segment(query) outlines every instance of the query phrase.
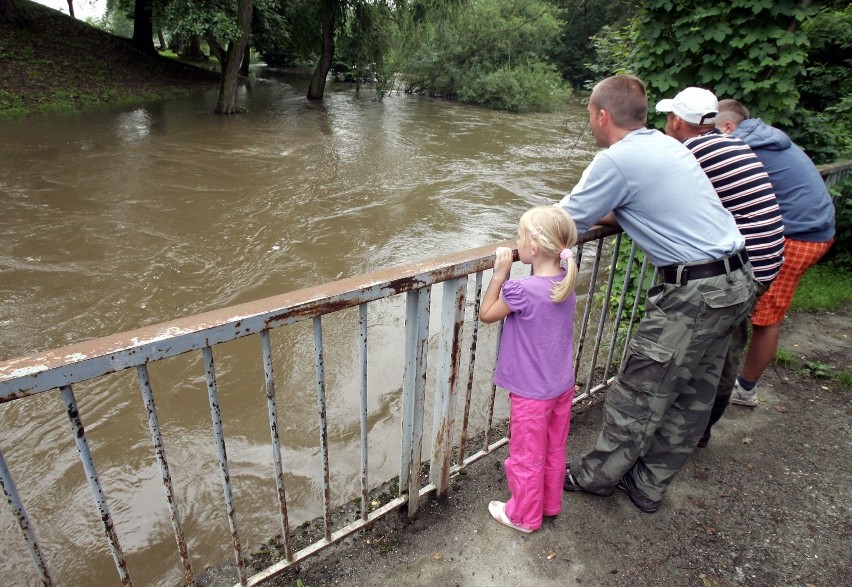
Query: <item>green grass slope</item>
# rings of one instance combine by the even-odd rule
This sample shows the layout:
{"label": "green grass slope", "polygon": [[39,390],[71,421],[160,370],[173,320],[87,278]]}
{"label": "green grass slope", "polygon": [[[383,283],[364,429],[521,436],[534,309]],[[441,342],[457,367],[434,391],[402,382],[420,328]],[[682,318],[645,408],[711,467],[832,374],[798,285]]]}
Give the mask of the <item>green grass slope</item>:
{"label": "green grass slope", "polygon": [[136,101],[173,96],[195,91],[216,89],[219,78],[217,73],[154,54],[146,54],[133,47],[129,40],[114,36],[52,9],[26,0],[13,0],[18,18],[13,22],[0,20],[0,116],[58,109],[79,109],[94,104]]}

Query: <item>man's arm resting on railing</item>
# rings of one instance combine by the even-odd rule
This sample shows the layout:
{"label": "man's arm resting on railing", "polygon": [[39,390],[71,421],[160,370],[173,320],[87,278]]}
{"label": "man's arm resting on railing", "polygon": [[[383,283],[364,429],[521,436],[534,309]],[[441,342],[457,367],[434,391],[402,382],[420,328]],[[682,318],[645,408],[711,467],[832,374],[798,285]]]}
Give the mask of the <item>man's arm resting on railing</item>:
{"label": "man's arm resting on railing", "polygon": [[599,220],[598,220],[596,224],[600,225],[619,226],[618,222],[612,212],[610,212]]}

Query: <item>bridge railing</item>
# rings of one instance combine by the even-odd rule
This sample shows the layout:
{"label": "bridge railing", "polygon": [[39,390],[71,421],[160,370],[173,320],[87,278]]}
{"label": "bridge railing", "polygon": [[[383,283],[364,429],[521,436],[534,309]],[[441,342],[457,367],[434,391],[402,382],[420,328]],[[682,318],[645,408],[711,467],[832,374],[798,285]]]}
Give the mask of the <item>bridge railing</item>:
{"label": "bridge railing", "polygon": [[[108,545],[122,584],[133,584],[128,566],[90,448],[74,390],[76,384],[101,378],[118,371],[134,369],[148,419],[153,456],[158,465],[185,582],[194,586],[196,578],[181,518],[186,506],[178,503],[148,370],[150,364],[190,352],[201,354],[223,495],[222,506],[227,513],[239,585],[257,585],[402,506],[410,517],[416,515],[422,496],[447,493],[451,476],[507,443],[507,437],[493,438],[498,428],[494,421],[495,387],[486,390],[487,416],[477,431],[468,424],[473,395],[484,393],[473,385],[480,325],[477,319],[484,275],[494,264],[493,245],[351,278],[93,340],[0,363],[0,403],[25,400],[41,393],[59,391]],[[240,538],[219,399],[214,352],[218,345],[243,337],[257,337],[263,368],[271,447],[270,472],[276,479],[278,521],[283,544],[283,559],[249,577],[246,565],[247,552]],[[296,550],[290,526],[277,401],[270,332],[306,321],[312,321],[318,426],[323,495],[323,537],[307,546]],[[640,295],[631,295],[653,282],[653,269],[643,260],[638,280],[625,282],[623,290],[615,285],[615,267],[622,234],[619,229],[598,227],[583,235],[577,255],[584,278],[579,284],[574,359],[579,384],[575,404],[608,385],[620,362],[639,309]],[[368,479],[368,357],[371,352],[367,316],[371,303],[398,296],[405,296],[404,365],[401,386],[401,456],[396,496],[376,504],[369,492],[389,479]],[[359,519],[334,525],[332,508],[359,495],[331,495],[323,318],[350,308],[358,310],[358,360],[360,451],[360,512]],[[21,529],[40,582],[46,585],[56,584],[41,546],[37,520],[31,520],[0,448],[0,484]],[[823,168],[827,183],[850,173],[852,161]],[[434,289],[440,302],[437,333],[430,333]],[[628,276],[637,257],[634,245],[625,264]],[[427,362],[434,369],[433,386],[427,390]],[[427,430],[424,417],[432,410],[432,430]],[[424,439],[431,449],[424,461]],[[475,432],[478,446],[468,449]],[[493,360],[479,369],[493,370]],[[499,327],[491,341],[499,341]]]}

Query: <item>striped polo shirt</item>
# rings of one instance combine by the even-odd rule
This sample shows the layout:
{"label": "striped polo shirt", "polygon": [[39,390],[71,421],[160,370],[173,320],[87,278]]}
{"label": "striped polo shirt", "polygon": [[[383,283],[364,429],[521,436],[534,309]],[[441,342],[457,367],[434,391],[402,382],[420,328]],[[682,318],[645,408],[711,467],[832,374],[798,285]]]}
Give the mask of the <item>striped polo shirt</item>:
{"label": "striped polo shirt", "polygon": [[783,261],[784,229],[779,208],[772,185],[763,165],[748,145],[739,139],[722,134],[715,128],[701,135],[687,139],[683,143],[694,155],[715,189],[724,207],[732,214],[739,229],[745,240],[745,246],[750,258],[756,281],[768,285],[777,275]]}

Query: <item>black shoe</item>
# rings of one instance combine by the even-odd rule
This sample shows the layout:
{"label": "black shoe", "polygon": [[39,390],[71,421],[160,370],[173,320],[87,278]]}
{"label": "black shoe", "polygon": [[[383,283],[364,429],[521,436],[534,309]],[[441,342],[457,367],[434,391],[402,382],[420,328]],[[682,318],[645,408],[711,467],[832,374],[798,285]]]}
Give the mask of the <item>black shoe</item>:
{"label": "black shoe", "polygon": [[583,487],[572,473],[570,469],[570,465],[566,465],[566,474],[563,486],[564,491],[571,492],[583,492],[602,497],[610,496],[614,491],[613,487],[604,490],[592,491]]}
{"label": "black shoe", "polygon": [[628,495],[635,506],[645,513],[653,513],[658,510],[660,502],[651,500],[643,495],[636,486],[631,472],[629,470],[617,485],[618,488],[624,490]]}
{"label": "black shoe", "polygon": [[586,491],[579,483],[574,475],[571,473],[570,466],[566,466],[566,474],[563,486],[564,491],[574,492],[575,491]]}
{"label": "black shoe", "polygon": [[709,436],[707,437],[702,437],[697,444],[697,448],[704,448],[708,446],[709,440]]}

